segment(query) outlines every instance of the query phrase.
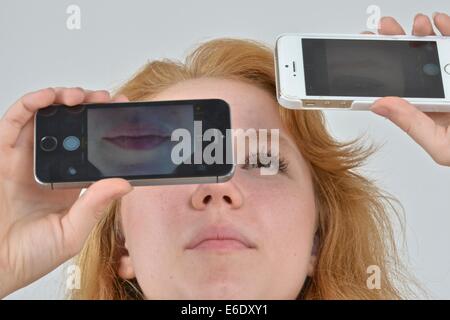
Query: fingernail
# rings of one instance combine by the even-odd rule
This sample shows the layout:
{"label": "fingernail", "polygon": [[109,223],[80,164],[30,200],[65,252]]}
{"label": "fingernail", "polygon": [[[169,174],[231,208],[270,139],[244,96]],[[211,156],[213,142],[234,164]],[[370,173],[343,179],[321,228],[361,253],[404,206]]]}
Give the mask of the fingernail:
{"label": "fingernail", "polygon": [[435,19],[437,15],[441,14],[439,13],[441,12],[435,12],[432,14],[432,18]]}
{"label": "fingernail", "polygon": [[382,17],[378,20],[377,26],[377,30],[380,30],[382,27],[382,21],[385,17],[384,16]]}

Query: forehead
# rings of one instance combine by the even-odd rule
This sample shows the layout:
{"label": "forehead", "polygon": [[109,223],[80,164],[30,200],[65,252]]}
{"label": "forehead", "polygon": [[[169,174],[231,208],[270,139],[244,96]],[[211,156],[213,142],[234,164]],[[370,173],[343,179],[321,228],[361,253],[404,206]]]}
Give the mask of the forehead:
{"label": "forehead", "polygon": [[232,127],[246,129],[250,128],[261,129],[270,129],[275,128],[282,129],[282,123],[278,113],[278,105],[274,97],[264,90],[247,83],[235,80],[211,78],[202,78],[183,81],[171,86],[152,98],[152,100],[169,100],[192,99],[208,99],[217,98],[225,100],[230,106],[232,122]]}

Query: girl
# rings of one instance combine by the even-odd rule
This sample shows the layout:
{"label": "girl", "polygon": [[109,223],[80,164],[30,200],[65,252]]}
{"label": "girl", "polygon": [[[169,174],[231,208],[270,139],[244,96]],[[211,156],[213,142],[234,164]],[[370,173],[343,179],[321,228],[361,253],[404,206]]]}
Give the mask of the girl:
{"label": "girl", "polygon": [[[396,250],[389,212],[396,212],[395,201],[357,171],[374,149],[362,148],[358,141],[343,143],[335,141],[327,131],[321,111],[295,111],[282,108],[276,103],[273,58],[271,50],[256,42],[230,39],[219,39],[202,44],[189,55],[184,63],[165,60],[151,62],[120,88],[112,100],[106,91],[90,91],[77,88],[49,88],[25,95],[10,108],[0,121],[0,146],[2,157],[0,165],[0,298],[34,281],[76,255],[81,272],[81,289],[73,291],[71,298],[102,299],[395,299],[409,296],[408,284],[403,288],[397,286],[405,280]],[[80,190],[49,190],[40,188],[34,181],[32,171],[33,125],[32,119],[36,111],[53,103],[72,105],[89,102],[188,99],[195,98],[222,98],[231,105],[233,128],[278,128],[280,132],[280,172],[276,175],[261,176],[256,165],[246,164],[239,167],[231,181],[220,184],[132,187],[124,180],[115,178],[98,181],[79,197]],[[405,131],[439,164],[450,166],[450,114],[424,114],[400,98],[388,97],[378,100],[372,107],[372,111],[388,118]],[[217,235],[216,241],[223,241],[220,235],[232,234],[241,244],[233,246],[204,246],[200,240],[209,234]],[[428,35],[434,32],[429,17],[420,14],[415,17],[413,34]],[[395,19],[386,17],[381,20],[380,34],[405,34]],[[450,36],[450,17],[441,12],[433,17],[434,24],[443,36]],[[373,289],[367,285],[367,271],[372,265],[379,269],[381,278],[381,288]]]}

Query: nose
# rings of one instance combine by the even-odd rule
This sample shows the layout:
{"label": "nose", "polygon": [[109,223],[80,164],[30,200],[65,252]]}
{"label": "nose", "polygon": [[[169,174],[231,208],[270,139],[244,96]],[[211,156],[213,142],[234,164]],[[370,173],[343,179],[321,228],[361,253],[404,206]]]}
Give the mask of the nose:
{"label": "nose", "polygon": [[244,202],[244,198],[242,193],[236,185],[231,181],[226,181],[228,182],[213,184],[203,184],[199,185],[192,195],[191,201],[194,208],[198,210],[202,210],[207,208],[207,206],[228,206],[233,209],[237,209],[241,207]]}

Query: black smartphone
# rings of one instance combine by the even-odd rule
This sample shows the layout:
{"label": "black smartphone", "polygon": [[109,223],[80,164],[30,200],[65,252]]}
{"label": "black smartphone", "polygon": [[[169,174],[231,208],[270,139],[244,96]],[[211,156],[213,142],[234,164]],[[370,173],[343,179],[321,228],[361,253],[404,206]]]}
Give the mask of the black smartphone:
{"label": "black smartphone", "polygon": [[230,108],[225,100],[215,99],[86,104],[74,106],[52,105],[38,111],[35,116],[34,171],[35,180],[40,184],[52,188],[66,188],[85,187],[102,178],[119,177],[129,180],[132,185],[151,185],[224,182],[231,178],[235,170],[232,142]]}

